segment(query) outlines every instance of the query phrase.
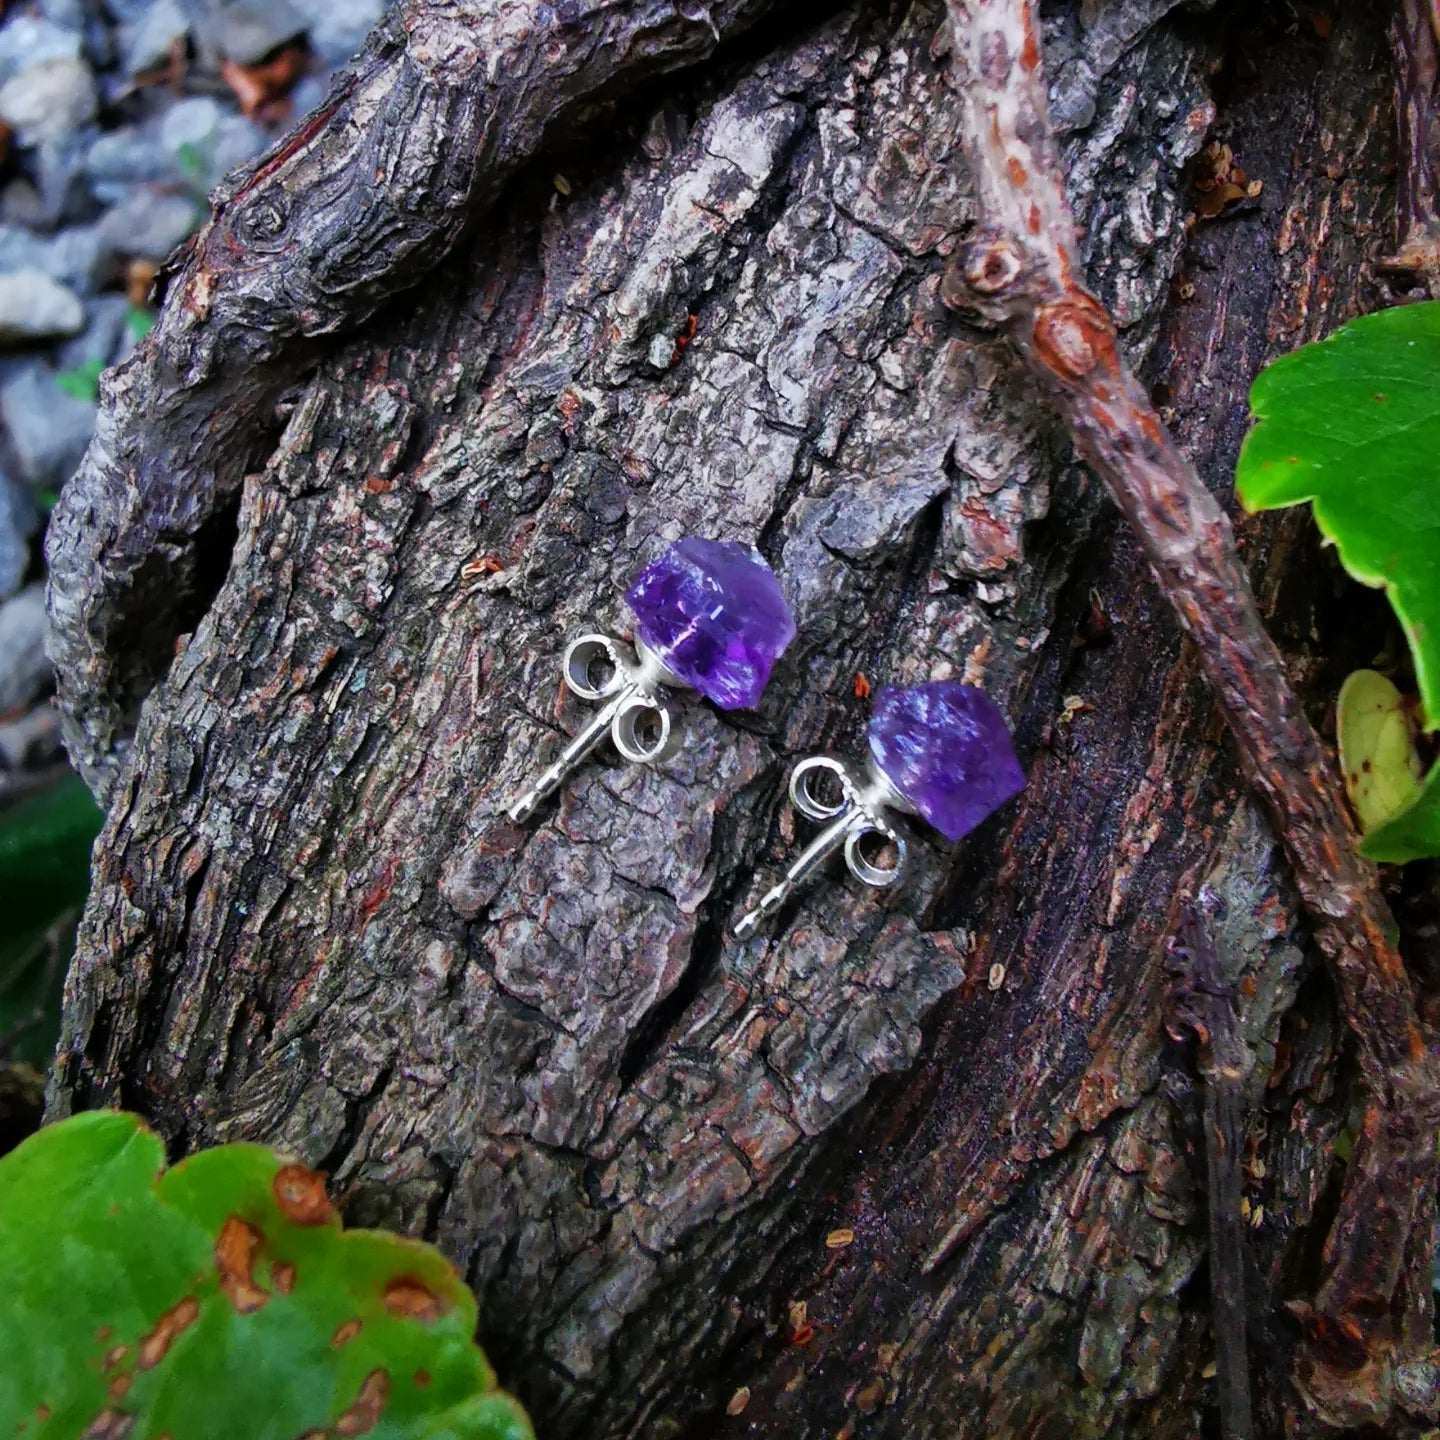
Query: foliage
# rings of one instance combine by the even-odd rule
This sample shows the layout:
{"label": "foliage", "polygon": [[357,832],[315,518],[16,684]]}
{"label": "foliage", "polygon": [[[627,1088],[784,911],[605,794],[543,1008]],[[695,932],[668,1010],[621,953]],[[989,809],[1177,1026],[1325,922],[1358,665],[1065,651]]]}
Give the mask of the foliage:
{"label": "foliage", "polygon": [[100,376],[105,368],[104,360],[97,359],[56,373],[54,382],[62,392],[74,399],[94,404],[98,399]]}
{"label": "foliage", "polygon": [[1422,767],[1411,730],[1410,719],[1404,697],[1388,678],[1372,670],[1359,670],[1347,677],[1337,702],[1337,730],[1342,773],[1353,808],[1363,831],[1371,832],[1411,806],[1420,795]]}
{"label": "foliage", "polygon": [[[1385,588],[1410,644],[1426,730],[1440,728],[1440,484],[1434,472],[1440,446],[1440,301],[1401,307],[1356,320],[1326,339],[1276,361],[1257,378],[1250,397],[1258,423],[1246,440],[1239,462],[1236,488],[1247,510],[1256,511],[1310,501],[1320,530],[1335,544],[1344,567],[1363,584]],[[1402,861],[1440,853],[1440,767],[1435,767],[1407,806],[1369,830],[1362,848],[1372,859]]]}
{"label": "foliage", "polygon": [[127,312],[126,327],[129,334],[136,343],[142,340],[154,329],[157,317],[154,312],[142,306],[132,305]]}
{"label": "foliage", "polygon": [[32,1437],[242,1435],[251,1440],[368,1436],[378,1440],[533,1440],[519,1405],[494,1388],[494,1375],[474,1341],[476,1302],[435,1248],[375,1231],[342,1231],[320,1175],[259,1146],[236,1144],[201,1152],[166,1171],[161,1141],[134,1116],[106,1112],[81,1115],[34,1135],[0,1163],[0,1345],[0,1436]]}
{"label": "foliage", "polygon": [[[64,393],[77,400],[93,404],[98,402],[100,378],[106,367],[105,360],[96,359],[56,373],[54,382]],[[131,305],[126,313],[125,328],[132,342],[137,343],[145,338],[155,326],[156,318],[155,313],[141,306]]]}
{"label": "foliage", "polygon": [[79,777],[70,774],[58,784],[0,813],[0,893],[6,897],[3,928],[0,932],[0,1060],[24,1060],[45,1063],[58,1033],[59,993],[73,939],[74,923],[87,890],[90,848],[103,818]]}

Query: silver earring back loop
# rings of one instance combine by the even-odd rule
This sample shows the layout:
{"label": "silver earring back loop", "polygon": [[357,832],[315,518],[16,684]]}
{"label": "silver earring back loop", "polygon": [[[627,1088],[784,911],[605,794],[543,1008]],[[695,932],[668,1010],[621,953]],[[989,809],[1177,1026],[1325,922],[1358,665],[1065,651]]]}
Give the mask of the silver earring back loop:
{"label": "silver earring back loop", "polygon": [[588,634],[571,641],[562,660],[561,672],[570,691],[584,701],[603,704],[603,708],[572,740],[529,789],[511,803],[506,812],[511,821],[521,825],[533,817],[540,805],[562,786],[567,776],[609,737],[622,757],[633,764],[657,764],[674,752],[680,737],[668,690],[686,687],[642,642],[636,641],[637,659],[630,659],[619,642],[602,634]]}
{"label": "silver earring back loop", "polygon": [[[827,824],[792,863],[778,883],[734,926],[737,937],[745,938],[838,850],[842,850],[847,867],[858,880],[876,889],[892,886],[900,879],[906,856],[906,839],[888,820],[886,811],[915,812],[877,767],[861,774],[848,764],[825,755],[801,760],[792,773],[788,790],[792,804],[807,818]],[[816,786],[826,776],[837,797],[829,800]]]}

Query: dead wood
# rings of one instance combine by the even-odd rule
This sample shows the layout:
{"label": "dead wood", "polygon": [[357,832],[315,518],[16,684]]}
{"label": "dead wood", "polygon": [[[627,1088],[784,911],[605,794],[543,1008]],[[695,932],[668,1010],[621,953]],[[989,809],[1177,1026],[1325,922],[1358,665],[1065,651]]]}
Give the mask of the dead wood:
{"label": "dead wood", "polygon": [[[113,798],[74,974],[51,1109],[124,1102],[150,1113],[178,1146],[263,1137],[335,1172],[353,1219],[435,1235],[480,1292],[483,1340],[549,1435],[1194,1436],[1209,1400],[1207,1308],[1192,1290],[1206,1246],[1189,1068],[1164,1038],[1165,954],[1180,897],[1207,881],[1226,904],[1223,952],[1238,957],[1243,1040],[1256,1053],[1246,1171],[1264,1348],[1256,1361],[1257,1429],[1315,1433],[1286,1378],[1298,1331],[1283,1305],[1314,1292],[1310,1233],[1324,1219],[1347,1102],[1333,996],[1308,963],[1296,892],[1215,728],[1211,703],[1158,593],[1005,337],[954,318],[939,291],[975,205],[959,147],[961,104],[930,49],[943,7],[873,3],[775,18],[696,72],[629,99],[599,87],[512,152],[503,201],[461,237],[476,191],[479,79],[415,59],[416,17],[464,18],[465,7],[411,1],[326,112],[226,193],[210,231],[177,272],[154,345],[106,390],[103,434],[67,498],[56,587],[73,736]],[[1393,143],[1380,19],[1363,3],[1341,8],[1330,42],[1282,39],[1226,118],[1267,199],[1193,239],[1195,304],[1166,306],[1185,239],[1186,165],[1209,130],[1221,29],[1153,1],[1059,10],[1045,39],[1088,276],[1138,363],[1157,341],[1181,439],[1216,481],[1229,474],[1253,368],[1367,301]],[[532,830],[505,822],[504,803],[578,717],[555,673],[568,635],[623,621],[618,586],[672,534],[756,537],[785,579],[802,631],[761,712],[731,727],[696,707],[682,756],[653,773],[592,765]],[[868,714],[856,688],[951,673],[978,677],[1015,719],[1031,782],[1020,805],[954,852],[938,848],[888,903],[836,881],[807,891],[768,937],[737,945],[728,930],[785,851],[782,774],[797,755],[853,748]],[[327,256],[378,155],[399,167],[397,114],[414,114],[434,165],[395,210],[388,187],[364,200],[386,245],[352,291]],[[168,658],[184,592],[208,597],[200,515],[224,516],[238,488],[237,541],[193,631]],[[1302,657],[1329,574],[1310,563],[1271,596],[1269,619]],[[660,6],[675,59],[701,54],[750,7]],[[154,639],[142,674],[123,655],[141,620]],[[158,674],[123,764],[114,744]],[[1277,578],[1300,532],[1271,525]],[[272,244],[271,184],[291,205]]]}
{"label": "dead wood", "polygon": [[1431,1366],[1433,1299],[1428,1277],[1434,1242],[1437,1131],[1440,1127],[1440,1078],[1422,1033],[1413,994],[1375,868],[1362,860],[1335,766],[1298,701],[1240,564],[1228,518],[1162,424],[1147,393],[1119,351],[1115,322],[1087,288],[1052,125],[1033,0],[949,0],[950,28],[965,105],[965,147],[978,197],[978,226],[961,251],[951,283],[987,317],[1004,326],[1051,395],[1075,442],[1140,538],[1142,548],[1213,686],[1249,779],[1265,802],[1311,921],[1316,942],[1334,969],[1345,1015],[1355,1038],[1368,1101],[1326,1256],[1327,1275],[1313,1306],[1299,1301],[1309,1344],[1299,1359],[1299,1382],[1319,1411],[1335,1425],[1385,1420],[1394,1404],[1397,1373]]}

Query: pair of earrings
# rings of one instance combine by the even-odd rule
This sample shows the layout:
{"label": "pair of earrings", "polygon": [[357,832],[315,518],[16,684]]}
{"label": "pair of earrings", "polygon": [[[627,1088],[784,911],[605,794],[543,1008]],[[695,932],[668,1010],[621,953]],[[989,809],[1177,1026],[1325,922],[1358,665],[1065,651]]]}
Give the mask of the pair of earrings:
{"label": "pair of earrings", "polygon": [[[673,752],[679,738],[674,693],[694,690],[723,710],[752,709],[759,701],[775,664],[796,634],[794,621],[774,573],[755,550],[736,543],[687,538],[674,544],[640,572],[624,596],[636,622],[634,658],[610,635],[586,634],[571,642],[562,659],[562,677],[576,697],[604,706],[508,811],[511,821],[524,824],[608,735],[621,756],[632,763],[655,764]],[[867,732],[868,764],[864,770],[849,762],[819,755],[801,761],[790,775],[789,796],[797,811],[825,826],[735,930],[746,936],[838,850],[856,879],[880,889],[900,880],[907,841],[888,816],[892,811],[921,817],[952,842],[961,838],[1023,788],[1024,780],[1004,718],[982,689],[945,681],[879,692]]]}

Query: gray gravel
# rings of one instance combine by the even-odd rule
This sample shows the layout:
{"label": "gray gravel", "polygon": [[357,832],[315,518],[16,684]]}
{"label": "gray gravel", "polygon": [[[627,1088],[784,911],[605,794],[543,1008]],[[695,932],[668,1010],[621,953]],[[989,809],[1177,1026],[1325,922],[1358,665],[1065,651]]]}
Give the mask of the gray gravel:
{"label": "gray gravel", "polygon": [[[43,513],[82,457],[95,425],[98,372],[126,357],[149,322],[126,294],[144,295],[148,269],[162,262],[204,220],[207,194],[227,172],[262,152],[291,121],[321,102],[333,71],[356,52],[390,0],[103,0],[10,0],[0,27],[0,119],[11,127],[13,157],[0,188],[0,717],[0,769],[51,765],[58,753],[49,706],[41,585],[24,583],[36,573]],[[308,48],[312,66],[291,91],[292,111],[246,118],[220,71],[228,61],[245,67],[297,41]]]}
{"label": "gray gravel", "polygon": [[43,585],[33,584],[0,604],[0,715],[28,706],[50,688],[51,672],[45,649],[48,632]]}
{"label": "gray gravel", "polygon": [[70,396],[57,382],[57,370],[43,362],[33,362],[0,387],[0,409],[20,477],[33,489],[57,489],[76,470],[93,433],[96,405]]}
{"label": "gray gravel", "polygon": [[25,268],[0,275],[0,344],[13,344],[75,335],[85,328],[85,310],[75,293],[36,268]]}
{"label": "gray gravel", "polygon": [[30,563],[30,541],[38,528],[38,515],[29,491],[6,472],[0,470],[0,601],[6,600],[20,589]]}

